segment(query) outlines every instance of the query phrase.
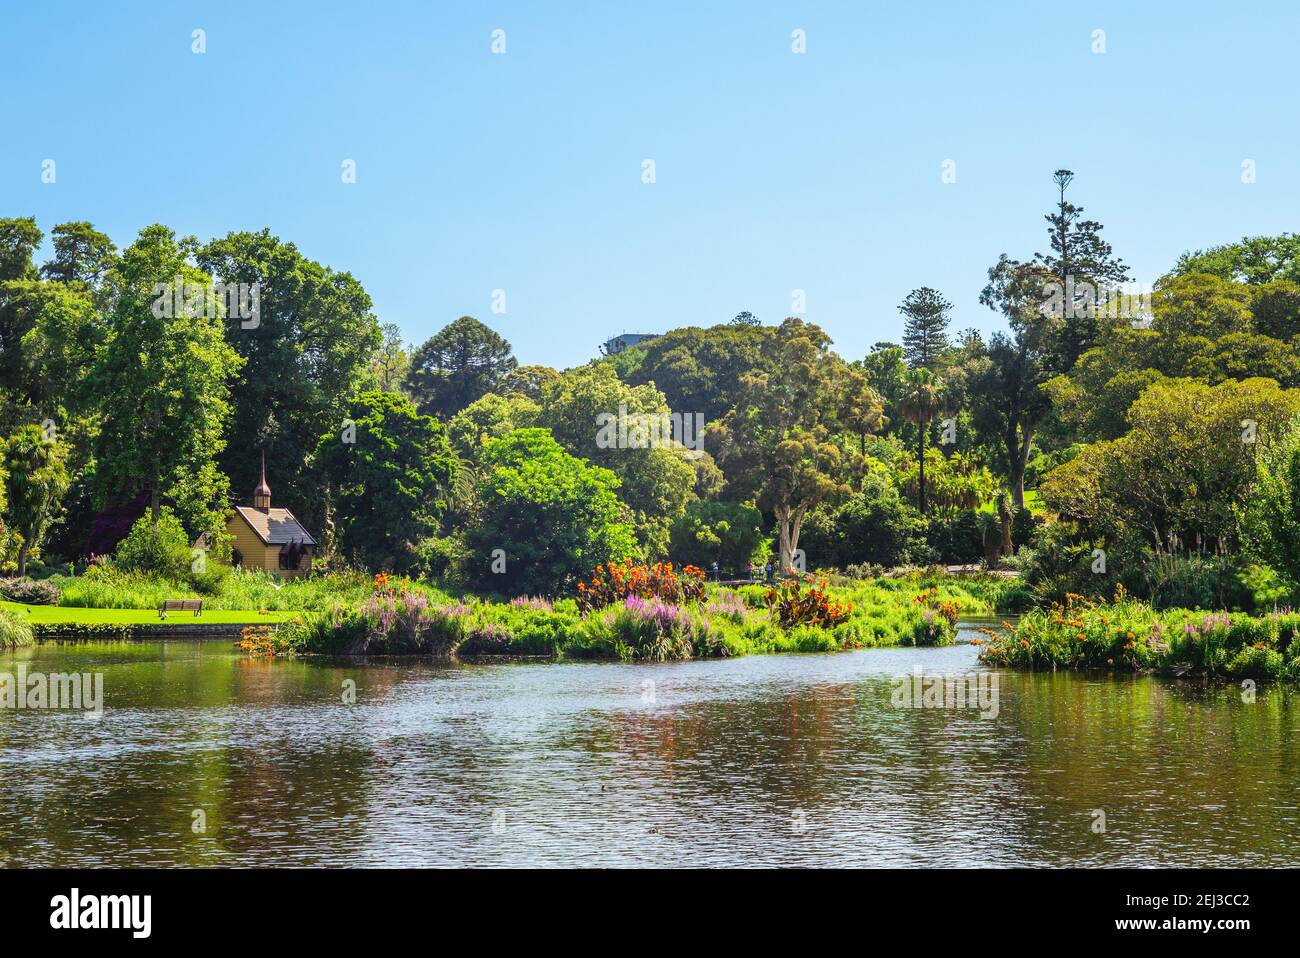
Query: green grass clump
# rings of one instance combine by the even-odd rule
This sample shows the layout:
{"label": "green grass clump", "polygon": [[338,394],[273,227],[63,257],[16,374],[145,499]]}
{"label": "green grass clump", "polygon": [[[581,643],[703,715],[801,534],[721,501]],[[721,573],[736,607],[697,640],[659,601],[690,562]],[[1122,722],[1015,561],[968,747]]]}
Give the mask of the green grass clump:
{"label": "green grass clump", "polygon": [[34,636],[32,626],[25,619],[6,610],[0,608],[0,650],[16,648],[33,644]]}

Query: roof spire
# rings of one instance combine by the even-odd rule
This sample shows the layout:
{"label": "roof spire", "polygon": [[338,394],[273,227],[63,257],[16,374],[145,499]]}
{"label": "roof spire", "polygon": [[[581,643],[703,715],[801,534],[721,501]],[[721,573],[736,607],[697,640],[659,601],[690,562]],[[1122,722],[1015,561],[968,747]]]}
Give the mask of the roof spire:
{"label": "roof spire", "polygon": [[253,493],[253,507],[267,513],[270,511],[270,505],[271,491],[267,483],[265,473],[265,453],[263,449],[261,460],[261,474],[259,482]]}

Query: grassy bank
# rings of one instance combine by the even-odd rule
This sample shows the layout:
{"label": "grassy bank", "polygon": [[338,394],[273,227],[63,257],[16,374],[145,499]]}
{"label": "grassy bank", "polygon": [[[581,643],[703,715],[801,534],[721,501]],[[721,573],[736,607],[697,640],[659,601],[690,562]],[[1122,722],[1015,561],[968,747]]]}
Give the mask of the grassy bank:
{"label": "grassy bank", "polygon": [[329,654],[447,654],[657,660],[800,651],[820,652],[900,644],[937,645],[953,641],[956,618],[1020,610],[1026,596],[1015,580],[983,575],[953,576],[934,571],[865,580],[831,577],[781,585],[750,584],[732,588],[709,585],[700,572],[641,566],[639,574],[656,575],[652,585],[608,593],[598,602],[593,591],[558,599],[520,597],[509,601],[449,593],[428,583],[357,573],[338,573],[283,581],[262,573],[235,572],[213,580],[211,592],[198,592],[185,583],[109,568],[93,568],[82,576],[57,576],[24,589],[33,601],[0,603],[0,608],[38,634],[65,627],[93,632],[159,623],[156,609],[167,599],[202,598],[204,614],[171,613],[167,624],[288,624],[278,634],[294,652]]}
{"label": "grassy bank", "polygon": [[732,589],[705,585],[658,594],[619,594],[608,601],[519,597],[507,602],[489,602],[471,597],[440,602],[423,592],[375,591],[360,605],[337,604],[327,612],[301,615],[280,632],[294,651],[323,654],[441,654],[531,656],[655,661],[784,652],[824,652],[890,645],[941,645],[953,641],[958,616],[993,614],[997,592],[1006,585],[981,579],[933,581],[925,577],[830,583],[814,580],[777,589],[755,584]]}
{"label": "grassy bank", "polygon": [[[205,581],[205,590],[199,591],[192,583],[173,581],[153,575],[121,571],[111,567],[93,567],[80,576],[55,576],[46,581],[58,591],[57,605],[71,608],[138,610],[157,610],[166,599],[203,599],[205,619],[210,612],[291,612],[327,609],[338,603],[353,604],[363,602],[372,590],[372,577],[363,573],[340,573],[284,580],[265,572],[226,571]],[[407,590],[423,592],[434,598],[446,598],[446,593],[426,584],[402,580]]]}
{"label": "grassy bank", "polygon": [[1124,594],[1122,590],[1110,601],[1094,601],[1071,595],[1065,603],[1027,613],[1008,633],[987,632],[980,660],[990,666],[1035,670],[1053,669],[1143,671],[1174,675],[1197,674],[1227,678],[1300,679],[1300,615],[1286,609],[1259,617],[1240,613],[1194,611],[1182,609],[1159,611]]}
{"label": "grassy bank", "polygon": [[[32,625],[95,624],[135,625],[163,623],[154,609],[84,608],[64,606],[32,606],[0,601],[0,611]],[[191,613],[169,612],[166,624],[186,625],[278,623],[288,618],[296,613],[277,611],[259,612],[215,610],[205,608],[201,615],[196,617]]]}

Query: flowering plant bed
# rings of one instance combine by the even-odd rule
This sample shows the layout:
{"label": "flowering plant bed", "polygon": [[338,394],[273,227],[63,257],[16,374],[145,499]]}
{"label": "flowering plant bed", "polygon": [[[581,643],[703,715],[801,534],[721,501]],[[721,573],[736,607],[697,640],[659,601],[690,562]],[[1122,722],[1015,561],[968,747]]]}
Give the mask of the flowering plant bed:
{"label": "flowering plant bed", "polygon": [[1130,597],[1120,585],[1111,601],[1089,599],[1069,593],[1065,602],[1028,613],[1003,632],[986,629],[980,661],[993,666],[1027,669],[1051,669],[1151,671],[1180,675],[1200,674],[1230,678],[1269,678],[1300,679],[1300,615],[1284,608],[1261,616],[1226,611],[1211,612],[1176,609],[1160,611]]}
{"label": "flowering plant bed", "polygon": [[826,580],[815,580],[812,575],[797,575],[766,591],[766,601],[782,628],[807,625],[823,628],[832,628],[848,619],[853,610],[853,603],[842,603],[832,600],[829,594]]}
{"label": "flowering plant bed", "polygon": [[706,578],[703,570],[693,565],[687,565],[678,569],[671,563],[657,563],[650,566],[635,564],[626,559],[622,564],[610,563],[597,567],[589,582],[578,582],[576,599],[580,610],[584,613],[623,601],[632,596],[647,599],[657,598],[671,604],[698,601],[706,593]]}

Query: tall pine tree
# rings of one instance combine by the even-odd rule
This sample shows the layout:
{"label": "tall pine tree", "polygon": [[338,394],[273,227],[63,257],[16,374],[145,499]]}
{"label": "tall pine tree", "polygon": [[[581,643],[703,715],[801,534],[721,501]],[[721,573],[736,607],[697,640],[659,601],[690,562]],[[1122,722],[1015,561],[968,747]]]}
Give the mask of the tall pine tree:
{"label": "tall pine tree", "polygon": [[924,368],[933,370],[936,358],[950,346],[947,331],[950,321],[949,312],[953,306],[939,292],[929,287],[911,290],[898,309],[905,317],[903,341],[905,359],[912,368]]}
{"label": "tall pine tree", "polygon": [[1060,288],[1059,302],[1064,307],[1057,339],[1056,366],[1067,371],[1081,355],[1100,341],[1100,325],[1095,304],[1099,304],[1119,284],[1128,279],[1128,270],[1122,260],[1114,256],[1111,245],[1101,238],[1102,223],[1082,218],[1083,208],[1076,206],[1064,197],[1074,177],[1071,170],[1057,169],[1052,178],[1058,189],[1057,211],[1046,214],[1052,253],[1035,253],[1034,262],[1051,274]]}

